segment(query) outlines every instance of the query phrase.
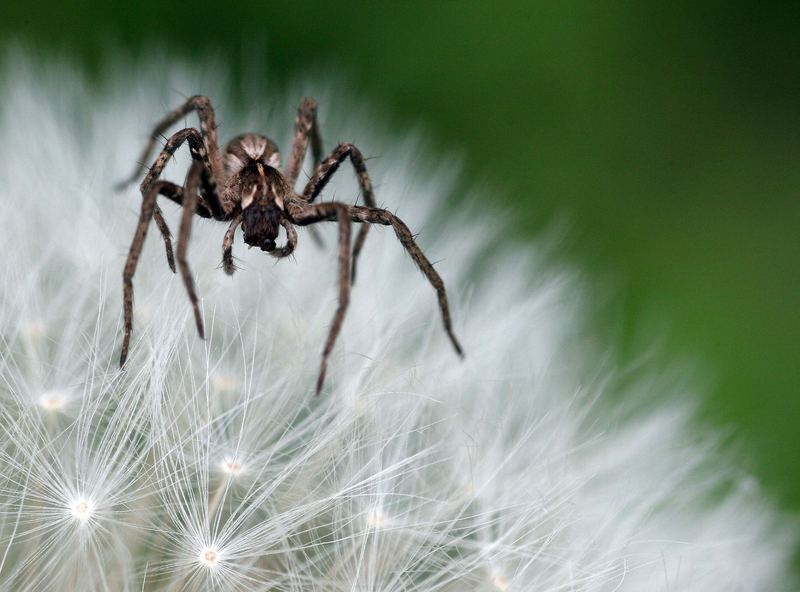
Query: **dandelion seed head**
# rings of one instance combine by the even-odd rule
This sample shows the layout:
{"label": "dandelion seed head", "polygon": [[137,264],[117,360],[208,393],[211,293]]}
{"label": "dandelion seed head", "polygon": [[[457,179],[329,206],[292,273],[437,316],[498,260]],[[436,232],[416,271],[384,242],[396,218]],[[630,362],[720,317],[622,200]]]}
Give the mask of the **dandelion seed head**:
{"label": "dandelion seed head", "polygon": [[[330,363],[325,395],[309,397],[337,294],[336,257],[304,241],[292,263],[266,264],[263,254],[233,246],[249,273],[231,280],[214,269],[223,226],[197,223],[192,232],[191,263],[202,298],[207,341],[198,341],[182,282],[165,280],[163,243],[152,225],[135,278],[137,325],[126,372],[117,372],[122,312],[120,273],[142,199],[134,187],[124,197],[108,191],[137,161],[146,126],[177,105],[175,88],[186,96],[208,93],[218,110],[223,142],[263,118],[239,110],[220,72],[206,66],[194,73],[175,67],[109,64],[108,92],[96,92],[68,67],[26,69],[24,56],[15,56],[0,83],[0,172],[8,199],[0,199],[0,232],[9,246],[0,251],[1,377],[3,398],[26,394],[20,405],[0,405],[1,538],[7,545],[0,588],[48,590],[66,580],[77,590],[158,590],[149,575],[199,591],[204,577],[217,589],[469,591],[514,589],[721,592],[744,586],[747,590],[797,590],[788,574],[796,535],[759,486],[724,457],[710,432],[691,432],[693,407],[671,398],[673,387],[642,366],[623,375],[633,394],[656,391],[658,402],[617,413],[617,372],[586,319],[588,297],[577,272],[546,262],[548,244],[506,248],[493,243],[501,224],[468,204],[436,212],[459,179],[448,166],[419,168],[420,144],[395,132],[382,138],[356,99],[316,88],[292,90],[291,104],[269,96],[276,113],[296,114],[297,99],[308,91],[318,98],[324,137],[352,137],[363,151],[385,156],[367,163],[380,200],[410,226],[447,286],[455,328],[468,356],[459,363],[443,335],[435,296],[392,232],[372,232],[359,261],[360,281]],[[182,182],[192,157],[184,146],[164,171],[164,180]],[[343,173],[326,188],[332,200],[358,191],[351,174]],[[80,393],[81,413],[66,423],[41,414],[69,410]],[[286,130],[280,145],[291,145],[290,116],[261,131]],[[180,213],[171,206],[162,209],[174,233],[179,227]],[[320,225],[326,244],[336,245],[336,224]],[[34,174],[42,160],[52,163],[47,176]],[[597,400],[616,401],[600,410]],[[185,125],[200,125],[191,113]]]}

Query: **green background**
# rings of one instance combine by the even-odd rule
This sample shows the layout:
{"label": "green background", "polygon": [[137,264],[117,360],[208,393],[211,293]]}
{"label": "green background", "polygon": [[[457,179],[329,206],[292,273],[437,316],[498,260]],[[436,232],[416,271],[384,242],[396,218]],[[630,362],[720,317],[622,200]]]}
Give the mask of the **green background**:
{"label": "green background", "polygon": [[[658,329],[664,359],[700,359],[699,366],[714,373],[704,411],[717,425],[733,427],[746,455],[743,461],[790,510],[800,510],[799,364],[800,298],[800,4],[640,0],[628,2],[406,2],[364,3],[323,0],[231,3],[149,1],[118,3],[15,2],[2,8],[0,40],[23,40],[80,57],[91,68],[109,45],[142,54],[164,44],[186,58],[220,51],[235,66],[263,58],[263,73],[274,84],[286,83],[306,71],[336,70],[351,82],[353,92],[380,107],[399,131],[420,123],[443,154],[465,156],[464,186],[496,187],[498,193],[485,201],[513,213],[518,237],[532,237],[564,215],[572,228],[562,254],[590,272],[591,282],[614,289],[612,310],[598,319],[630,361]],[[256,57],[247,47],[265,48]]]}

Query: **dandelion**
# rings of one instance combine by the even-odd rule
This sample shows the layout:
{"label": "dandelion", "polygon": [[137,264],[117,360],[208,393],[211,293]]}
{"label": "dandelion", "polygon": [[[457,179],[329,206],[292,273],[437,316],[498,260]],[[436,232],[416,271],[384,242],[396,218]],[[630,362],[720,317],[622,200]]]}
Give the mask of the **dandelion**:
{"label": "dandelion", "polygon": [[[253,93],[272,112],[237,112],[222,73],[154,63],[113,68],[106,87],[90,91],[81,75],[68,67],[34,64],[17,52],[7,60],[0,92],[0,228],[5,246],[0,258],[0,590],[160,591],[439,591],[792,590],[793,530],[747,473],[722,453],[715,437],[692,432],[691,387],[666,380],[656,367],[625,377],[633,396],[621,393],[616,369],[592,350],[585,286],[577,272],[550,265],[537,244],[522,252],[486,248],[503,222],[464,214],[443,220],[437,210],[458,172],[448,169],[422,171],[406,155],[418,152],[418,143],[377,129],[351,96],[305,86],[289,98]],[[364,282],[353,290],[351,309],[330,365],[325,396],[312,397],[320,351],[336,298],[335,253],[329,247],[298,249],[296,261],[272,265],[261,255],[234,246],[241,270],[231,279],[217,270],[221,237],[214,226],[195,226],[190,248],[209,339],[197,340],[181,280],[168,271],[157,235],[149,234],[137,276],[136,335],[124,373],[118,370],[121,312],[120,270],[141,199],[134,190],[119,196],[110,190],[137,159],[142,130],[179,98],[169,89],[210,94],[225,108],[225,129],[261,129],[287,147],[295,99],[305,93],[321,98],[324,139],[354,135],[367,151],[384,157],[369,164],[381,198],[413,225],[451,290],[454,316],[468,356],[458,363],[440,331],[435,299],[392,236],[374,230],[359,265]],[[330,193],[355,198],[357,185],[342,174]],[[180,152],[165,177],[181,181],[188,158]],[[631,409],[630,401],[657,390],[660,400]],[[179,212],[167,202],[162,209],[174,230]],[[335,227],[322,242],[335,245]]]}

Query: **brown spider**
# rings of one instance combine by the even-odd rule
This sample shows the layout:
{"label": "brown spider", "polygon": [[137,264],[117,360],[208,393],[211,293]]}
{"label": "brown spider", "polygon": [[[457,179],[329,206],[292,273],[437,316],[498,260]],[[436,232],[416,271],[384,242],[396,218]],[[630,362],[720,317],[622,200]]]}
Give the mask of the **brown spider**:
{"label": "brown spider", "polygon": [[[119,366],[124,366],[128,353],[133,321],[133,278],[151,218],[155,220],[164,241],[169,266],[174,273],[176,259],[193,308],[198,334],[204,339],[204,328],[194,284],[186,256],[193,214],[230,223],[223,239],[222,267],[228,275],[235,271],[232,252],[235,231],[241,224],[247,245],[257,246],[277,258],[288,257],[294,250],[298,240],[294,225],[304,226],[323,221],[337,221],[339,229],[339,303],[323,350],[316,390],[318,395],[323,385],[329,356],[342,325],[349,301],[350,285],[355,279],[356,263],[371,223],[391,226],[401,243],[436,291],[445,329],[456,352],[463,357],[463,351],[452,329],[444,283],[415,242],[412,234],[404,222],[387,210],[377,208],[371,183],[360,151],[352,144],[342,143],[321,163],[322,144],[316,119],[317,103],[311,98],[303,98],[297,114],[291,152],[284,171],[280,171],[280,155],[275,143],[262,135],[251,133],[238,136],[229,142],[222,154],[219,147],[214,111],[207,96],[193,96],[156,125],[140,159],[140,165],[122,187],[134,182],[144,169],[144,164],[162,133],[191,111],[197,111],[201,129],[185,128],[171,136],[140,184],[143,200],[138,223],[123,272],[124,334]],[[353,164],[366,207],[336,202],[312,203],[348,156]],[[183,187],[158,178],[168,160],[184,142],[188,143],[193,160]],[[172,251],[171,235],[156,200],[159,194],[182,206],[182,216],[175,258]],[[293,191],[310,141],[315,169],[301,196]],[[351,271],[351,222],[363,224],[352,247]],[[286,233],[286,245],[275,247],[280,226]]]}

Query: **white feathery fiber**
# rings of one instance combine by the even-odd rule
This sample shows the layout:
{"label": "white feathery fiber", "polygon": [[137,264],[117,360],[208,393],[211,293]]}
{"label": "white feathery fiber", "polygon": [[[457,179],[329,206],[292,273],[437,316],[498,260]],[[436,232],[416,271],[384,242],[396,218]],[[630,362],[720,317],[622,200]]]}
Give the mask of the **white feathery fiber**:
{"label": "white feathery fiber", "polygon": [[[0,591],[150,591],[154,590],[319,591],[776,591],[793,589],[790,566],[795,532],[748,476],[720,451],[717,439],[691,426],[692,410],[683,391],[655,368],[639,368],[620,381],[587,324],[586,288],[576,274],[548,263],[539,246],[497,248],[499,223],[485,206],[447,210],[444,200],[458,172],[410,138],[389,135],[352,98],[315,83],[283,96],[253,91],[247,95],[253,111],[238,110],[218,69],[183,66],[155,58],[145,66],[119,61],[99,91],[66,64],[43,66],[14,53],[7,62],[0,90]],[[152,225],[136,278],[135,333],[126,372],[117,371],[121,332],[121,271],[141,203],[135,189],[116,195],[111,186],[130,171],[153,123],[188,94],[209,94],[217,109],[223,140],[245,131],[261,131],[277,140],[286,152],[300,93],[318,98],[325,146],[352,139],[367,155],[379,202],[406,220],[446,281],[466,360],[459,363],[442,330],[434,293],[389,230],[374,227],[362,256],[359,277],[322,397],[312,397],[321,349],[336,303],[335,224],[323,230],[325,246],[319,249],[302,228],[296,258],[278,262],[235,241],[241,270],[231,279],[218,270],[224,225],[195,218],[189,258],[202,300],[208,340],[197,339],[183,285],[168,269],[157,229]],[[358,190],[347,164],[323,198],[354,201]],[[182,152],[165,176],[182,183],[187,157]],[[177,234],[177,206],[164,202],[169,224]],[[480,202],[501,204],[503,198],[483,192]]]}

